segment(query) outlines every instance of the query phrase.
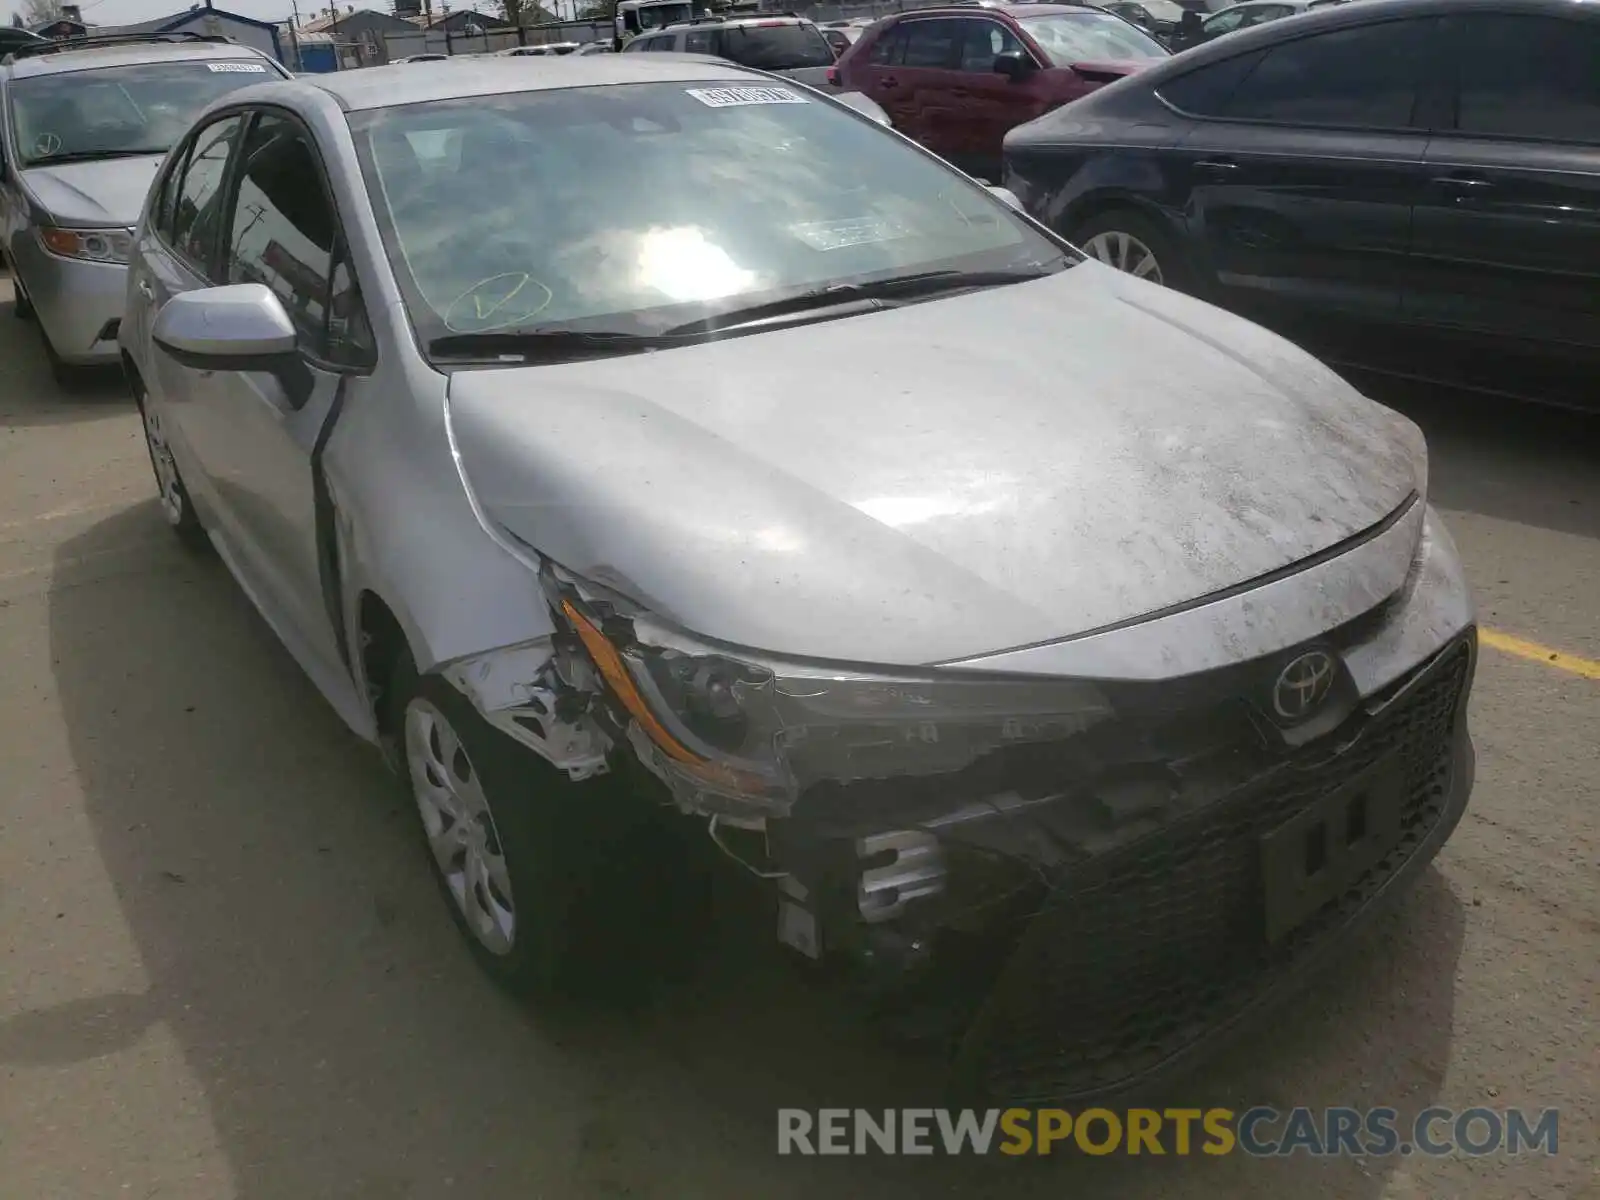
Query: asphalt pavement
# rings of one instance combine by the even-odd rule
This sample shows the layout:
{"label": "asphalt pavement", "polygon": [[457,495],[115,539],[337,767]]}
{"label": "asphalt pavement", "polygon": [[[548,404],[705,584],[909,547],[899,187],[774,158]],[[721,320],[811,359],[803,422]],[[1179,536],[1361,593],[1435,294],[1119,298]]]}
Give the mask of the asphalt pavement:
{"label": "asphalt pavement", "polygon": [[1561,1109],[1555,1157],[1280,1159],[1060,1155],[1047,1161],[776,1157],[776,1109],[932,1103],[934,1069],[920,1056],[888,1049],[837,996],[785,963],[741,883],[715,885],[712,929],[683,942],[677,970],[619,968],[615,994],[575,1009],[536,1013],[501,996],[476,972],[429,879],[406,797],[323,703],[215,560],[184,553],[160,521],[136,415],[115,380],[64,395],[51,383],[33,328],[12,318],[8,282],[0,282],[0,1196],[7,1200],[428,1200],[469,1195],[481,1200],[760,1200],[1119,1197],[1600,1197],[1600,491],[1600,420],[1411,389],[1375,389],[1419,420],[1432,437],[1432,489],[1469,566],[1486,632],[1471,717],[1480,757],[1476,796],[1458,832],[1412,894],[1299,998],[1181,1086],[1169,1103]]}

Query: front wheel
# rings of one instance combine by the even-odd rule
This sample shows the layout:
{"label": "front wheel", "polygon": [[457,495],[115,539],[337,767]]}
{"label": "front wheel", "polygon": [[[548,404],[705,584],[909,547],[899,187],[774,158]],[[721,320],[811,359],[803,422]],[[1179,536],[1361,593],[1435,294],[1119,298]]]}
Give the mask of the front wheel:
{"label": "front wheel", "polygon": [[485,720],[462,694],[437,675],[419,676],[408,652],[402,651],[382,695],[383,727],[417,811],[433,874],[474,957],[487,975],[516,995],[542,997],[635,990],[670,951],[669,927],[682,915],[683,860],[655,809],[632,792],[625,779],[610,775],[577,782]]}
{"label": "front wheel", "polygon": [[1068,238],[1087,255],[1106,265],[1150,282],[1186,291],[1190,290],[1191,280],[1186,261],[1175,239],[1155,222],[1139,213],[1126,209],[1116,209],[1092,217],[1074,231]]}
{"label": "front wheel", "polygon": [[209,547],[209,540],[194,510],[167,439],[165,426],[160,414],[153,410],[141,386],[134,383],[135,399],[140,413],[148,451],[158,490],[159,505],[164,519],[185,546],[194,551]]}

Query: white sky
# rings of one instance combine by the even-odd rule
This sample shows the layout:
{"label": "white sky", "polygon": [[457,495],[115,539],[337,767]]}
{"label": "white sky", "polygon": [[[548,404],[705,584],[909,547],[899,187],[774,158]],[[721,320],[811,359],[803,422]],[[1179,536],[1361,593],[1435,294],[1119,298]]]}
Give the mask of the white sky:
{"label": "white sky", "polygon": [[[85,21],[106,25],[112,25],[144,20],[185,11],[193,0],[82,0],[81,6]],[[245,16],[268,21],[288,20],[291,12],[291,0],[213,0],[215,6]],[[22,8],[22,0],[0,0],[0,13],[8,25],[12,14]],[[318,0],[295,0],[303,17],[310,15],[318,8]],[[375,5],[357,3],[356,7],[373,7],[386,12],[389,6],[383,2]],[[322,6],[326,6],[327,0],[321,0]]]}

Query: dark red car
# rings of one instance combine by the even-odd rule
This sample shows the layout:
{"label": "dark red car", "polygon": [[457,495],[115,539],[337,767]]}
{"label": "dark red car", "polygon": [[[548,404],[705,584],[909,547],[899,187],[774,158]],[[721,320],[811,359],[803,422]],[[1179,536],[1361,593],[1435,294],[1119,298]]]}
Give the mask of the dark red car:
{"label": "dark red car", "polygon": [[918,10],[889,17],[869,28],[835,65],[833,81],[844,91],[861,91],[883,107],[897,129],[969,172],[997,180],[1004,134],[1010,129],[1170,54],[1159,42],[1127,20],[1105,11],[1082,5],[1025,3],[1005,5]]}

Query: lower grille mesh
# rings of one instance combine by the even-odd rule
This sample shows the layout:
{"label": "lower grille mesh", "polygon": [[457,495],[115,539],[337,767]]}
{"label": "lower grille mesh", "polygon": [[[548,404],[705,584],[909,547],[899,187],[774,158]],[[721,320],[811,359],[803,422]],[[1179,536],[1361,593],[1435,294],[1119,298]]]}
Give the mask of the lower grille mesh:
{"label": "lower grille mesh", "polygon": [[[966,1091],[1008,1103],[1037,1104],[1108,1092],[1146,1073],[1228,1020],[1310,948],[1344,925],[1413,854],[1445,812],[1459,701],[1471,668],[1472,646],[1464,643],[1430,665],[1427,675],[1374,719],[1354,746],[1330,761],[1289,766],[1259,785],[1080,872],[1048,897],[1025,931],[964,1039],[957,1075]],[[1265,941],[1259,842],[1262,836],[1391,753],[1398,756],[1405,783],[1400,840],[1393,850],[1279,944]]]}

